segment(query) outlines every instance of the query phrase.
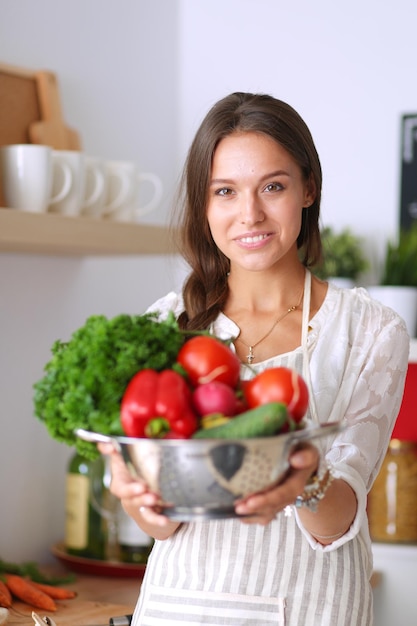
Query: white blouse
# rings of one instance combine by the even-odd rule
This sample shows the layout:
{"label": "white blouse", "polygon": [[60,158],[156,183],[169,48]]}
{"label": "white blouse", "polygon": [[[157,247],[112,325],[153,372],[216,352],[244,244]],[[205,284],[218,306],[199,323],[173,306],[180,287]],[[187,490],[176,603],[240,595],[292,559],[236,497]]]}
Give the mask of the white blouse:
{"label": "white blouse", "polygon": [[[372,572],[372,555],[366,511],[367,495],[383,461],[401,402],[408,362],[409,340],[405,324],[396,313],[370,298],[364,288],[342,289],[330,284],[320,311],[309,321],[305,344],[293,351],[241,369],[242,378],[248,378],[266,368],[281,365],[293,367],[308,377],[313,400],[308,416],[312,422],[345,421],[349,427],[333,437],[326,437],[317,444],[327,462],[331,464],[335,478],[343,478],[355,491],[358,503],[356,516],[348,532],[328,546],[320,545],[303,526],[294,507],[294,515],[289,516],[282,512],[268,526],[246,525],[235,519],[185,523],[168,540],[156,542],[149,560],[132,626],[218,625],[353,626],[370,626],[372,622],[372,593],[369,580]],[[159,311],[162,319],[171,310],[178,316],[184,310],[181,295],[170,293],[151,306],[147,311]],[[231,320],[221,313],[211,327],[212,332],[224,340],[239,335],[239,327]]]}

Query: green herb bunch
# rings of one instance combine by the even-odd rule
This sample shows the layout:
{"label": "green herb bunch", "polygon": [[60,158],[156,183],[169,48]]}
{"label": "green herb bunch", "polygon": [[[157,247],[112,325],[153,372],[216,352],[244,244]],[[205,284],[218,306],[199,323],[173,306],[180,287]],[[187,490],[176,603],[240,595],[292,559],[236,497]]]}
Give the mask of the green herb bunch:
{"label": "green herb bunch", "polygon": [[173,366],[180,348],[184,341],[184,334],[180,330],[172,312],[166,320],[158,321],[156,313],[150,313],[140,316],[123,314],[108,320],[105,316],[93,316],[88,318],[84,326],[75,331],[68,342],[56,341],[51,348],[52,358],[46,365],[44,377],[34,384],[34,415],[42,421],[53,438],[70,446],[75,446],[80,453],[92,459],[97,455],[96,446],[81,440],[74,435],[74,429],[81,428],[108,435],[121,435],[120,405],[126,386],[135,373],[144,368],[151,368],[159,371]]}

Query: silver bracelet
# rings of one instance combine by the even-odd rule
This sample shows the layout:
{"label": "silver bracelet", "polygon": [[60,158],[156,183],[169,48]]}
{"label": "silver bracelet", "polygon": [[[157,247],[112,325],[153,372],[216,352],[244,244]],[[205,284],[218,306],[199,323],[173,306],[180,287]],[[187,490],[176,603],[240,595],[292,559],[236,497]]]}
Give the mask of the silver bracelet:
{"label": "silver bracelet", "polygon": [[328,539],[335,539],[341,537],[345,534],[345,531],[341,531],[341,532],[335,534],[329,535],[320,535],[316,533],[312,532],[311,533],[315,538],[327,540]]}
{"label": "silver bracelet", "polygon": [[331,468],[328,466],[324,473],[321,477],[315,474],[306,485],[302,494],[296,497],[295,504],[296,508],[305,507],[316,513],[319,502],[324,498],[326,492],[333,480],[333,474]]}

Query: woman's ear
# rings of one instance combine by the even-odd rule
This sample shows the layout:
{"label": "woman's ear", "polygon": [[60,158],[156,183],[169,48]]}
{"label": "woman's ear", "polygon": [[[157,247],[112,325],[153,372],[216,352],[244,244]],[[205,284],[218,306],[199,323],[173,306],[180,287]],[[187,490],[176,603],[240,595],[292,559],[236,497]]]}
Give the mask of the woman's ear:
{"label": "woman's ear", "polygon": [[308,181],[305,188],[304,207],[308,207],[312,205],[315,200],[316,196],[316,185],[312,175],[311,173]]}

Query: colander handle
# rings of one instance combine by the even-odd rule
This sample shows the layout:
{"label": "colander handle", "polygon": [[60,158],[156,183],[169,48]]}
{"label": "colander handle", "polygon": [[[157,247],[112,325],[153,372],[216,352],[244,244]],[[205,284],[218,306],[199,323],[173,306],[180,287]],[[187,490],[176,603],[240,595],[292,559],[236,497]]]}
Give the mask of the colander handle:
{"label": "colander handle", "polygon": [[295,444],[300,443],[304,441],[308,441],[326,436],[335,434],[340,432],[346,428],[347,424],[340,422],[331,422],[323,424],[317,426],[307,427],[304,429],[292,433],[290,438],[291,444]]}
{"label": "colander handle", "polygon": [[82,429],[76,429],[74,432],[79,438],[90,443],[100,443],[111,444],[117,451],[121,451],[120,445],[116,439],[110,436],[105,435]]}

